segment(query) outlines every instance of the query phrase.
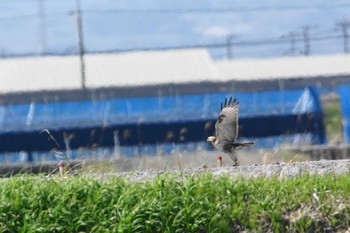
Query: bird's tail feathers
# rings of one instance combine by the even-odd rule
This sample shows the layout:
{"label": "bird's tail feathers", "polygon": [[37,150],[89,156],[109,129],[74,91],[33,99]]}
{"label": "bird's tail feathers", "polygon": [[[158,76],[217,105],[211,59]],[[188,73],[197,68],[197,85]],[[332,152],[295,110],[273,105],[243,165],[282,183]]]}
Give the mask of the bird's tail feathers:
{"label": "bird's tail feathers", "polygon": [[254,143],[255,142],[244,142],[242,143],[233,143],[233,145],[236,150],[240,149],[244,147],[252,146]]}

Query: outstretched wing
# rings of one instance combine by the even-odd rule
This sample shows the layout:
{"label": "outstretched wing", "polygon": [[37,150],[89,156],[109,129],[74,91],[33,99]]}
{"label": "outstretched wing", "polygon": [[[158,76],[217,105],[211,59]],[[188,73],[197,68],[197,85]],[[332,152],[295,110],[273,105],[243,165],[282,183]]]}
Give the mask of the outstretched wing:
{"label": "outstretched wing", "polygon": [[232,97],[230,97],[229,102],[225,97],[225,103],[221,105],[221,110],[219,114],[219,116],[215,125],[216,133],[216,137],[217,137],[219,141],[224,142],[232,143],[237,140],[238,132],[238,112],[239,102],[236,101],[236,97],[232,102]]}

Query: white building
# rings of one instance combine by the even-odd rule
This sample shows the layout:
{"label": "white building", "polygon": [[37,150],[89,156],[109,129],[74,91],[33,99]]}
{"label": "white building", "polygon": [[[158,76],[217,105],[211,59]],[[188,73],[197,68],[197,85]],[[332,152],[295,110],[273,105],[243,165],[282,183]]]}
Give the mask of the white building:
{"label": "white building", "polygon": [[86,91],[81,90],[82,83],[80,72],[80,61],[78,56],[55,56],[12,58],[0,60],[0,101],[4,103],[15,99],[25,101],[44,95],[44,99],[57,98],[81,98],[92,93],[99,95],[152,95],[165,94],[169,92],[184,93],[218,90],[253,90],[282,88],[291,88],[309,85],[316,83],[330,85],[349,82],[350,78],[350,55],[336,55],[301,57],[289,57],[262,59],[250,59],[213,61],[205,49],[190,49],[186,50],[150,51],[133,52],[110,54],[86,54],[85,59]]}

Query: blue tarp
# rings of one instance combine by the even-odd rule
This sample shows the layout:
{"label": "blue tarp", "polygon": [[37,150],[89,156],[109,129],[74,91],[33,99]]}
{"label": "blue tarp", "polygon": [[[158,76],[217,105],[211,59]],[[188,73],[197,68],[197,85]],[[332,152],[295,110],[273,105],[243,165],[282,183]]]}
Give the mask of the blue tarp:
{"label": "blue tarp", "polygon": [[346,143],[350,143],[350,85],[339,86],[340,99],[342,112],[343,132],[344,142]]}
{"label": "blue tarp", "polygon": [[[64,149],[65,137],[69,139],[74,158],[83,150],[87,150],[98,147],[113,151],[113,147],[120,146],[122,153],[128,154],[139,153],[155,153],[160,146],[168,152],[181,145],[186,150],[190,150],[195,145],[209,149],[210,145],[205,142],[206,137],[214,134],[214,125],[220,109],[221,102],[232,96],[237,98],[240,103],[239,134],[241,140],[248,138],[255,140],[255,148],[262,147],[273,147],[284,143],[299,144],[322,144],[326,142],[326,138],[323,126],[323,115],[317,88],[312,87],[298,90],[265,91],[250,93],[232,93],[224,92],[189,95],[162,96],[138,98],[94,99],[80,101],[39,103],[33,102],[24,104],[0,105],[0,152],[5,153],[9,152],[24,151],[30,152],[30,160],[38,160],[40,153],[54,149]],[[62,148],[58,148],[52,141],[48,141],[48,136],[40,131],[45,128],[50,130]],[[23,154],[11,155],[11,159],[27,157]]]}
{"label": "blue tarp", "polygon": [[192,121],[207,119],[212,119],[217,117],[221,102],[233,95],[240,101],[240,117],[248,117],[274,115],[285,115],[319,111],[319,107],[308,88],[300,90],[270,91],[250,93],[212,93],[193,95],[163,96],[155,97],[107,99],[64,102],[36,103],[34,102],[23,104],[4,105],[0,106],[0,132],[10,132],[40,130],[44,128],[53,129],[80,127],[102,126],[143,123],[165,122]]}

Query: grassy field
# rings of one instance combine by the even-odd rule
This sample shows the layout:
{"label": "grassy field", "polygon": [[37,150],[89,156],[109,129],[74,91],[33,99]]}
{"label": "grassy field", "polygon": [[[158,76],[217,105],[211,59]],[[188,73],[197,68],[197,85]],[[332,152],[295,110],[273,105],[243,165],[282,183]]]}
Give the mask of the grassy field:
{"label": "grassy field", "polygon": [[336,176],[332,175],[320,176],[303,175],[292,179],[265,178],[257,179],[251,179],[220,177],[214,177],[210,174],[205,174],[193,176],[187,175],[173,175],[161,174],[156,179],[140,182],[131,182],[126,179],[114,178],[103,180],[79,177],[59,178],[60,177],[48,178],[41,176],[20,176],[0,180],[0,232],[229,232],[246,230],[283,232],[288,231],[308,232],[321,231],[338,231],[346,229],[350,226],[350,175]]}

